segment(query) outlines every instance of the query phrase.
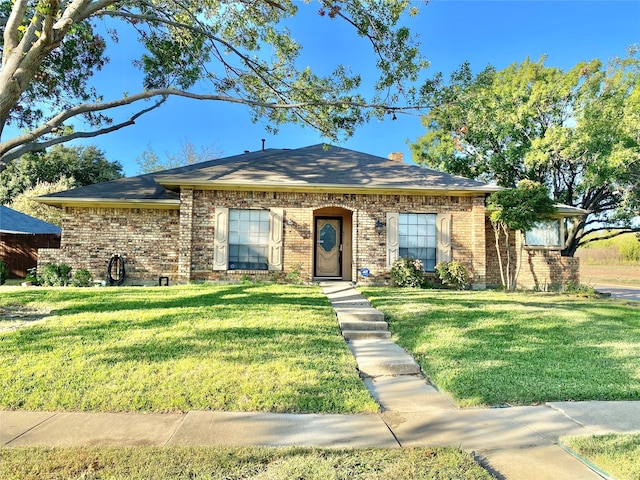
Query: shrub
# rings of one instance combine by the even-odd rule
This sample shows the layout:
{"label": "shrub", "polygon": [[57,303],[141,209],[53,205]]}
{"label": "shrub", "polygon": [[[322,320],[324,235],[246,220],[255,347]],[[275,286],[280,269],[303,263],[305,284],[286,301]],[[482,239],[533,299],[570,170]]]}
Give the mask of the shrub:
{"label": "shrub", "polygon": [[33,267],[27,270],[27,274],[25,278],[25,282],[29,282],[33,285],[40,285],[41,281],[39,277],[37,275],[37,267]]}
{"label": "shrub", "polygon": [[8,278],[9,274],[9,270],[7,265],[4,261],[0,261],[0,285],[4,284]]}
{"label": "shrub", "polygon": [[88,287],[93,285],[93,279],[89,271],[85,268],[80,268],[82,269],[77,270],[73,276],[71,282],[72,285],[78,287]]}
{"label": "shrub", "polygon": [[449,262],[440,262],[435,266],[437,274],[441,280],[443,285],[451,286],[459,290],[466,288],[469,284],[469,277],[466,268],[462,263],[455,261]]}
{"label": "shrub", "polygon": [[65,264],[47,264],[42,269],[41,280],[41,284],[45,286],[65,286],[69,284],[71,267]]}
{"label": "shrub", "polygon": [[298,263],[298,264],[293,265],[292,269],[287,273],[284,278],[286,283],[294,284],[299,285],[303,284],[303,281],[301,273],[302,268],[302,264]]}
{"label": "shrub", "polygon": [[427,286],[428,282],[424,274],[422,261],[418,259],[406,258],[400,258],[394,262],[391,271],[391,278],[394,285],[402,287],[420,288],[424,288]]}

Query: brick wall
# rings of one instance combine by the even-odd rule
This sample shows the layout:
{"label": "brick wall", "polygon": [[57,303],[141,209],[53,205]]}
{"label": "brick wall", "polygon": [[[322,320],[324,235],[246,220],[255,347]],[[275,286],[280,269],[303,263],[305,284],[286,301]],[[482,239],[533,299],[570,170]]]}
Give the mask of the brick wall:
{"label": "brick wall", "polygon": [[[323,212],[342,212],[345,228],[351,228],[352,248],[351,264],[342,272],[351,272],[345,278],[361,282],[385,282],[390,279],[386,267],[386,227],[378,234],[375,221],[386,222],[386,214],[392,212],[451,214],[451,242],[452,258],[465,264],[477,288],[500,283],[492,230],[485,217],[484,196],[470,197],[416,195],[384,195],[266,192],[244,192],[182,189],[180,210],[163,209],[69,208],[64,209],[62,242],[60,250],[40,249],[39,265],[64,262],[75,268],[88,268],[96,279],[105,279],[107,263],[113,254],[122,254],[126,261],[128,283],[154,283],[161,276],[169,276],[172,282],[198,280],[236,280],[244,276],[265,278],[297,271],[306,282],[313,278],[314,232],[314,215]],[[253,271],[213,271],[214,215],[216,207],[239,208],[284,208],[284,238],[283,272]],[[523,261],[521,282],[556,283],[559,278],[577,278],[577,261],[561,258],[554,252],[537,253],[528,250],[527,269]],[[365,279],[358,273],[363,266],[370,270],[371,276]]]}
{"label": "brick wall", "polygon": [[[314,193],[207,191],[195,190],[192,199],[193,218],[192,223],[191,273],[189,277],[181,272],[181,280],[212,280],[237,279],[245,275],[249,277],[267,277],[275,274],[264,271],[239,271],[219,272],[212,269],[214,228],[214,213],[216,207],[236,208],[284,208],[284,273],[295,270],[300,272],[304,280],[310,281],[313,277],[314,211],[324,208],[341,208],[351,217],[353,245],[351,279],[359,281],[387,281],[389,276],[385,266],[386,245],[386,232],[377,233],[375,225],[377,220],[385,221],[387,212],[452,213],[452,245],[453,259],[463,262],[478,281],[483,285],[486,272],[486,262],[484,244],[484,197],[466,197],[403,195],[377,195]],[[368,279],[362,278],[358,272],[363,267],[368,267],[372,274]],[[188,194],[183,193],[183,210],[189,203]]]}
{"label": "brick wall", "polygon": [[67,263],[74,270],[87,267],[94,279],[99,280],[106,277],[108,263],[112,255],[119,254],[124,257],[127,276],[125,284],[135,283],[143,280],[149,283],[158,281],[160,275],[177,278],[178,266],[178,243],[180,231],[180,216],[178,210],[159,209],[115,208],[66,208],[63,213],[63,225],[60,249],[39,249],[38,267],[50,263]]}
{"label": "brick wall", "polygon": [[[524,247],[522,251],[521,268],[517,280],[517,288],[547,290],[570,282],[579,284],[579,259],[574,257],[562,257],[560,250],[534,249]],[[487,253],[487,285],[501,285],[500,270],[493,229],[488,219],[486,223]],[[511,263],[511,270],[514,271],[517,267],[519,259],[519,238],[513,230],[510,235]],[[506,247],[505,249],[502,233],[500,238],[501,246],[501,255],[506,269]]]}

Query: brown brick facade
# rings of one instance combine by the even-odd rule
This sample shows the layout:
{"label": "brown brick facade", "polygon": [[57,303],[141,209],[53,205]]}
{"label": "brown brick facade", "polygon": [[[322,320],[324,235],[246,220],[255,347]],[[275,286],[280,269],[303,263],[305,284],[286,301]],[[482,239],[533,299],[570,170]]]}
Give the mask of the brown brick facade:
{"label": "brown brick facade", "polygon": [[[521,260],[517,257],[522,250],[522,257],[517,282],[517,288],[546,290],[553,289],[571,283],[578,284],[580,280],[579,271],[579,259],[575,257],[562,257],[560,250],[544,249],[530,249],[525,247],[521,250],[519,244],[520,239],[515,232],[511,232],[511,240],[510,245],[512,258],[511,265],[513,271]],[[493,228],[487,219],[485,227],[487,242],[487,286],[501,285],[500,269],[496,247]],[[501,254],[504,263],[506,258],[506,250],[501,242]],[[499,241],[503,242],[502,236]]]}
{"label": "brown brick facade", "polygon": [[63,213],[63,225],[60,249],[39,249],[38,267],[50,263],[67,263],[74,270],[87,267],[95,280],[106,279],[107,265],[113,254],[121,254],[126,260],[127,284],[139,282],[144,283],[157,283],[159,275],[177,278],[178,266],[178,248],[180,229],[180,215],[178,211],[169,209],[117,208],[86,208],[66,207]]}
{"label": "brown brick facade", "polygon": [[[157,283],[159,276],[169,276],[172,283],[207,280],[237,280],[245,276],[252,278],[268,278],[298,271],[304,281],[312,281],[314,274],[314,218],[325,215],[336,216],[342,219],[343,237],[347,251],[343,253],[343,279],[361,282],[385,282],[390,279],[386,266],[386,227],[384,223],[388,213],[426,213],[451,215],[451,258],[465,264],[476,288],[500,282],[491,227],[487,226],[483,195],[462,196],[305,193],[262,191],[248,192],[181,188],[180,209],[90,208],[68,207],[64,209],[62,243],[60,250],[41,250],[39,264],[65,262],[75,269],[88,268],[96,280],[105,278],[107,263],[113,254],[122,254],[126,260],[127,284]],[[216,272],[213,267],[215,222],[215,210],[220,207],[247,209],[283,209],[283,272],[233,270]],[[542,255],[531,255],[529,261],[536,274],[527,276],[524,264],[520,280],[553,281],[559,273],[577,270],[571,259],[556,259],[552,251]],[[372,275],[364,279],[359,273],[365,266]],[[376,222],[384,224],[376,229]]]}

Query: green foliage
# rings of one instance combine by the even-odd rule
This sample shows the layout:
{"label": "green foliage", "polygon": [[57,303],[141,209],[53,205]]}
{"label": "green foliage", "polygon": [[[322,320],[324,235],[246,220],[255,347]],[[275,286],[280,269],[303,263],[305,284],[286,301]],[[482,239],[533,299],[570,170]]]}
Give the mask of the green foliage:
{"label": "green foliage", "polygon": [[[0,72],[0,114],[4,131],[11,127],[23,130],[24,134],[0,142],[0,167],[28,152],[71,140],[79,135],[88,137],[109,133],[134,123],[136,119],[164,104],[169,96],[244,104],[249,108],[253,121],[264,120],[268,131],[275,132],[282,123],[295,123],[314,128],[328,139],[336,141],[353,134],[355,128],[371,118],[423,107],[422,91],[416,85],[427,63],[418,50],[418,41],[401,22],[404,14],[415,15],[419,9],[406,0],[394,2],[364,2],[353,0],[322,2],[322,7],[292,0],[239,2],[231,6],[221,1],[148,2],[110,3],[108,10],[86,7],[84,0],[81,6],[74,2],[45,3],[46,8],[37,8],[38,2],[4,2],[5,18],[13,19],[4,26],[3,61]],[[353,30],[354,38],[363,37],[372,50],[371,61],[379,73],[379,79],[371,79],[374,92],[366,97],[359,91],[363,78],[347,66],[336,64],[330,73],[317,74],[310,66],[300,67],[299,55],[302,47],[292,36],[286,25],[302,8],[316,12],[317,27],[330,29],[335,22]],[[92,85],[100,84],[97,77],[110,58],[130,55],[131,51],[141,52],[134,64],[141,73],[129,79],[132,92],[107,102]],[[138,37],[138,48],[132,49],[129,42],[118,42],[118,34],[126,29]],[[106,41],[96,30],[99,22],[112,38]],[[79,133],[73,127],[82,121],[85,128]],[[113,112],[123,108],[123,119]],[[55,34],[49,31],[55,23]]]}
{"label": "green foliage", "polygon": [[582,208],[590,212],[569,225],[566,254],[572,255],[590,232],[614,228],[632,227],[634,218],[640,210],[640,113],[640,59],[636,48],[631,48],[627,57],[612,59],[607,65],[598,60],[582,62],[567,71],[545,65],[545,57],[537,61],[526,60],[498,71],[491,66],[474,76],[468,63],[452,74],[446,85],[439,76],[432,85],[431,102],[434,106],[422,120],[427,132],[412,146],[413,158],[417,162],[449,172],[496,183],[507,188],[514,188],[520,180],[530,180],[546,186],[555,202]]}
{"label": "green foliage", "polygon": [[94,184],[117,179],[122,177],[122,167],[117,161],[113,162],[107,160],[103,152],[94,146],[84,147],[75,146],[71,147],[57,145],[44,152],[29,153],[9,164],[5,170],[0,172],[0,204],[6,204],[10,202],[17,196],[40,183],[54,184],[64,179],[69,179],[69,188]]}
{"label": "green foliage", "polygon": [[300,285],[304,283],[302,277],[301,272],[302,268],[302,264],[298,263],[293,265],[291,269],[286,274],[284,278],[285,282],[293,284]]}
{"label": "green foliage", "polygon": [[625,241],[621,243],[619,248],[623,259],[628,262],[636,262],[640,263],[640,241],[634,236],[628,236]]}
{"label": "green foliage", "polygon": [[611,264],[611,262],[616,262],[620,264],[640,264],[640,240],[636,234],[629,233],[608,238],[605,238],[613,232],[605,232],[603,239],[597,236],[589,237],[578,253],[583,262],[591,264]]}
{"label": "green foliage", "polygon": [[[495,235],[495,243],[503,286],[509,290],[515,290],[520,267],[520,262],[515,270],[511,268],[511,261],[512,257],[510,236],[513,231],[522,237],[526,231],[531,229],[538,222],[550,219],[557,210],[553,202],[549,197],[547,189],[544,185],[528,180],[519,180],[517,188],[504,189],[491,194],[487,200],[487,208],[489,212],[489,216]],[[521,263],[523,243],[521,240],[519,259]],[[503,261],[502,254],[503,248],[506,252],[506,261]]]}
{"label": "green foliage", "polygon": [[90,273],[85,267],[80,269],[76,270],[71,280],[71,285],[77,287],[89,287],[93,285],[93,278]]}
{"label": "green foliage", "polygon": [[468,273],[465,266],[461,262],[455,261],[449,262],[439,262],[435,267],[437,275],[441,280],[443,285],[447,285],[460,290],[467,288],[470,281]]}
{"label": "green foliage", "polygon": [[0,285],[2,285],[5,283],[9,276],[9,270],[7,265],[4,261],[0,260]]}
{"label": "green foliage", "polygon": [[394,263],[391,270],[391,277],[393,284],[400,287],[421,288],[427,287],[429,283],[423,271],[423,265],[421,261],[417,259],[407,258],[399,258]]}
{"label": "green foliage", "polygon": [[70,277],[71,267],[65,264],[47,264],[42,267],[40,279],[40,284],[44,286],[67,286],[70,281]]}
{"label": "green foliage", "polygon": [[37,275],[37,267],[35,267],[27,269],[27,274],[25,278],[25,282],[29,282],[33,285],[40,285],[40,279]]}
{"label": "green foliage", "polygon": [[490,213],[490,219],[492,223],[503,225],[513,230],[519,230],[524,232],[533,228],[535,224],[541,221],[550,219],[557,210],[554,203],[550,198],[547,188],[539,183],[528,180],[522,180],[518,182],[517,188],[508,188],[492,193],[487,200],[487,208]]}
{"label": "green foliage", "polygon": [[62,224],[62,213],[61,209],[40,203],[31,199],[35,197],[48,194],[67,190],[73,188],[74,184],[73,180],[64,177],[53,183],[43,182],[39,182],[16,196],[8,206],[15,210],[59,226]]}

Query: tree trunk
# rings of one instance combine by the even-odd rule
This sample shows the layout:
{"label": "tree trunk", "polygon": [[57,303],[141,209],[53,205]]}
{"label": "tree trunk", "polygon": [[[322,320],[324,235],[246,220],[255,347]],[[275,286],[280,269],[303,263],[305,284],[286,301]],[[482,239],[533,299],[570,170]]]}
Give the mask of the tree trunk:
{"label": "tree trunk", "polygon": [[495,243],[497,254],[500,272],[502,285],[506,288],[506,283],[503,268],[502,258],[500,248],[499,236],[500,232],[498,223],[491,222],[494,231]]}
{"label": "tree trunk", "polygon": [[516,233],[516,242],[519,243],[517,264],[516,269],[514,276],[513,281],[514,290],[517,286],[517,280],[521,269],[522,259],[524,251],[524,245],[525,241],[524,234],[521,230]]}

